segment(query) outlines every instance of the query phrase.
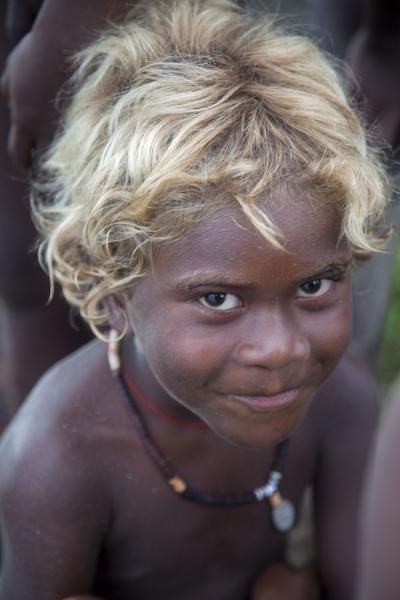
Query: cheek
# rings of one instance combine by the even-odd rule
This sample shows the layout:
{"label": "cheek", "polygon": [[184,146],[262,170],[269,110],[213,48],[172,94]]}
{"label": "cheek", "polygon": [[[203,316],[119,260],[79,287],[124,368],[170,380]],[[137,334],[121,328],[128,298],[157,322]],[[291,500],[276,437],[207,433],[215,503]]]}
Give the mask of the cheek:
{"label": "cheek", "polygon": [[211,333],[169,317],[168,322],[163,318],[153,319],[152,324],[145,328],[140,335],[142,342],[142,350],[157,379],[170,387],[171,385],[180,387],[189,385],[193,387],[207,384],[218,372],[228,352],[223,344],[217,342]]}
{"label": "cheek", "polygon": [[351,337],[352,327],[352,315],[351,298],[350,295],[341,302],[328,314],[322,314],[317,318],[313,319],[310,338],[314,352],[320,362],[332,363],[336,363],[344,353],[347,347]]}

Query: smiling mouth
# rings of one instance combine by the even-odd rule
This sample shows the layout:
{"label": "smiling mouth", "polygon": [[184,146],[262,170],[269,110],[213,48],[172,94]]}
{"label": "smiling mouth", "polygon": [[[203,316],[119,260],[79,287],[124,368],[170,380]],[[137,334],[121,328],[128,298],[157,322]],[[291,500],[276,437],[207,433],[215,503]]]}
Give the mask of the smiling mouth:
{"label": "smiling mouth", "polygon": [[231,395],[230,398],[235,401],[247,406],[248,407],[257,412],[282,409],[288,407],[296,401],[300,393],[300,388],[293,388],[293,389],[282,392],[278,394],[270,395]]}

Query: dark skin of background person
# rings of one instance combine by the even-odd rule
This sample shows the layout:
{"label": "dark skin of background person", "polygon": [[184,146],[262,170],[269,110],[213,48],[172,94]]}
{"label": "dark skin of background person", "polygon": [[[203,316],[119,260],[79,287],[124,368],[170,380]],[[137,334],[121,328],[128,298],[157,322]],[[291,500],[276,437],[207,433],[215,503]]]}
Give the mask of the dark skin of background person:
{"label": "dark skin of background person", "polygon": [[[313,6],[318,6],[322,17],[325,10],[325,25],[329,31],[329,22],[334,26],[330,30],[335,41],[339,40],[334,49],[347,58],[353,71],[363,97],[363,107],[367,121],[375,125],[377,135],[381,141],[391,146],[396,160],[400,141],[400,4],[394,0],[354,0],[350,3],[339,0],[316,0]],[[364,494],[365,504],[361,522],[360,559],[359,580],[357,588],[357,600],[397,600],[399,596],[399,562],[400,516],[399,507],[400,485],[399,452],[400,417],[400,390],[398,384],[396,390],[391,396],[391,403],[378,436],[376,452],[371,463],[369,478]],[[340,35],[336,35],[335,24],[346,19],[348,36],[341,42]],[[379,286],[374,286],[374,292],[379,293]],[[394,169],[399,169],[395,162]],[[320,22],[324,28],[323,18]]]}
{"label": "dark skin of background person", "polygon": [[[348,84],[358,98],[361,112],[372,133],[387,154],[388,167],[394,178],[394,195],[389,218],[397,232],[400,225],[400,211],[398,153],[400,138],[400,4],[392,0],[310,0],[309,7],[316,37],[320,46],[347,61],[349,67]],[[375,255],[370,262],[355,273],[353,284],[353,304],[354,310],[353,337],[349,349],[350,353],[369,367],[372,373],[376,374],[377,370],[385,316],[390,297],[394,252],[397,237],[393,236],[384,253]],[[375,319],[369,318],[372,313]]]}
{"label": "dark skin of background person", "polygon": [[89,339],[90,335],[82,323],[72,326],[68,308],[57,292],[52,302],[47,306],[49,291],[48,281],[38,264],[33,248],[36,238],[36,233],[30,219],[29,202],[29,171],[32,166],[33,157],[44,149],[51,139],[58,121],[55,99],[70,72],[69,58],[72,53],[90,41],[100,30],[125,14],[129,3],[122,0],[48,0],[43,1],[9,0],[6,20],[4,2],[1,9],[2,27],[7,23],[8,42],[4,28],[0,37],[1,60],[5,66],[2,81],[4,96],[0,103],[0,177],[2,198],[0,204],[0,316],[2,379],[2,422],[3,426],[14,413],[40,375],[51,365]]}
{"label": "dark skin of background person", "polygon": [[395,149],[400,142],[400,4],[395,0],[326,0],[310,0],[310,7],[317,29],[316,33],[323,47],[348,61],[363,98],[363,108],[367,122],[376,125],[380,139]]}
{"label": "dark skin of background person", "polygon": [[350,44],[347,56],[356,78],[359,83],[364,100],[364,109],[367,121],[372,124],[376,124],[378,134],[382,142],[390,145],[395,152],[400,143],[400,4],[392,0],[380,2],[369,0],[364,3],[364,9],[362,21]]}
{"label": "dark skin of background person", "polygon": [[357,600],[397,600],[399,593],[398,560],[400,549],[399,545],[400,533],[399,504],[400,484],[399,454],[400,424],[400,387],[399,382],[392,396],[392,404],[389,408],[379,435],[376,452],[372,462],[372,466],[365,495],[365,504],[362,522],[362,534],[360,547],[361,561]]}

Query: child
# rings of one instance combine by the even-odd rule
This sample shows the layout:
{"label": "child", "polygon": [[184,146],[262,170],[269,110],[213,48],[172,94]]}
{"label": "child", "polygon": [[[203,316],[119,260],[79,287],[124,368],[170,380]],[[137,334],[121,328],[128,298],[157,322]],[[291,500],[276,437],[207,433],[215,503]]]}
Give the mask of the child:
{"label": "child", "polygon": [[[53,282],[59,281],[69,302],[79,309],[99,338],[52,369],[37,386],[3,439],[0,476],[3,561],[0,583],[0,600],[57,600],[79,594],[94,594],[112,600],[152,599],[221,600],[308,598],[321,591],[330,599],[351,599],[359,493],[377,410],[373,388],[359,369],[345,361],[331,374],[345,350],[351,332],[350,271],[355,258],[381,246],[379,227],[387,196],[384,174],[367,147],[364,132],[346,100],[333,70],[310,41],[279,33],[268,20],[255,22],[226,0],[158,2],[139,8],[125,26],[116,29],[80,54],[75,79],[76,92],[63,127],[45,162],[34,213],[44,236],[42,250]],[[315,574],[292,572],[284,565],[285,545],[306,486],[314,486],[318,559]]]}

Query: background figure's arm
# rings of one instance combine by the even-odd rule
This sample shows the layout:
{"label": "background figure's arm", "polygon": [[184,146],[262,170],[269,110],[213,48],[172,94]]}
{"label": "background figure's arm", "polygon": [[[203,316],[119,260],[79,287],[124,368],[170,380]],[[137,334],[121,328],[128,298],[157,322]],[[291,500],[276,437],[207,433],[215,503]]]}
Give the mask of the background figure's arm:
{"label": "background figure's arm", "polygon": [[55,100],[58,92],[70,73],[70,58],[71,54],[86,45],[102,30],[125,15],[134,2],[130,0],[44,0],[33,22],[32,28],[21,40],[10,55],[7,63],[2,82],[3,91],[7,95],[10,109],[11,121],[9,140],[9,153],[16,164],[25,168],[31,165],[33,151],[41,149],[51,138],[56,127],[58,114],[55,105]]}
{"label": "background figure's arm", "polygon": [[44,0],[7,0],[6,9],[6,19],[5,24],[8,37],[12,43],[16,44],[24,35],[30,31]]}
{"label": "background figure's arm", "polygon": [[399,457],[400,431],[400,385],[379,434],[377,448],[365,493],[365,505],[361,521],[361,541],[360,545],[361,563],[357,599],[362,600],[397,600],[399,596],[399,564],[400,542],[400,480]]}
{"label": "background figure's arm", "polygon": [[353,600],[354,596],[355,577],[359,528],[358,523],[361,499],[369,452],[372,444],[378,413],[378,405],[373,382],[367,371],[346,361],[334,373],[326,383],[314,402],[318,410],[315,414],[319,416],[320,428],[319,454],[314,486],[317,558],[321,584],[326,600]]}
{"label": "background figure's arm", "polygon": [[367,124],[376,126],[378,138],[395,148],[400,144],[400,3],[395,0],[309,0],[310,19],[315,30],[315,34],[320,46],[341,58],[346,58],[350,66],[360,90]]}
{"label": "background figure's arm", "polygon": [[400,4],[392,0],[365,0],[365,7],[362,25],[353,38],[347,53],[347,57],[356,79],[359,84],[364,101],[364,110],[367,122],[376,125],[379,139],[395,148],[400,144]]}

